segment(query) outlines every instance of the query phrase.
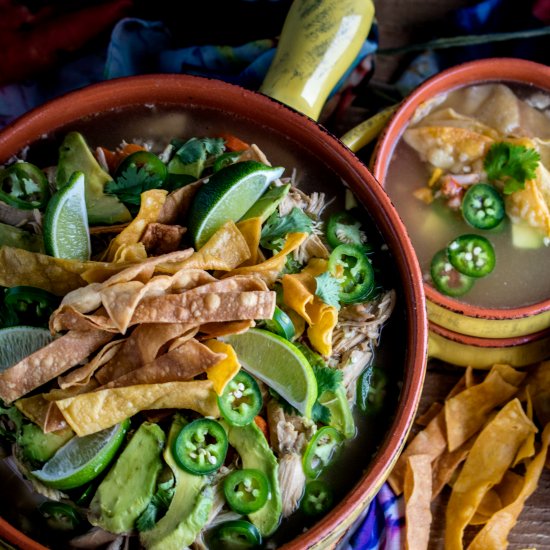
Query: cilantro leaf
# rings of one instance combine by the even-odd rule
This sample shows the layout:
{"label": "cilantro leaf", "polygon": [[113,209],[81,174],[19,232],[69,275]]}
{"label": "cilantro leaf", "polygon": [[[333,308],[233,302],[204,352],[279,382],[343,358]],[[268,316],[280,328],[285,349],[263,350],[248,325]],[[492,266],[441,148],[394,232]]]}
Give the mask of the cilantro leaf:
{"label": "cilantro leaf", "polygon": [[217,156],[225,151],[224,138],[214,138],[204,137],[202,138],[192,138],[179,147],[175,154],[183,164],[191,164],[198,161],[206,159],[209,155]]}
{"label": "cilantro leaf", "polygon": [[319,297],[324,303],[330,306],[334,306],[337,310],[340,308],[339,299],[339,295],[341,288],[341,284],[331,273],[327,271],[318,276],[315,277],[316,285],[315,295]]}
{"label": "cilantro leaf", "polygon": [[536,169],[540,160],[540,155],[535,149],[526,147],[522,145],[517,145],[507,142],[500,142],[492,145],[484,159],[484,168],[487,174],[489,181],[501,181],[504,185],[503,193],[508,194],[523,189],[525,185],[525,181],[535,178],[536,174]]}
{"label": "cilantro leaf", "polygon": [[150,530],[154,527],[159,517],[165,514],[172,500],[175,491],[174,482],[174,478],[158,485],[156,492],[145,509],[136,520],[136,527],[140,532]]}
{"label": "cilantro leaf", "polygon": [[285,264],[279,276],[286,274],[295,274],[300,272],[303,268],[303,264],[294,258],[293,255],[288,255],[286,258]]}
{"label": "cilantro leaf", "polygon": [[299,207],[294,207],[288,215],[280,217],[276,211],[267,219],[262,229],[260,241],[260,245],[264,248],[272,250],[280,250],[284,245],[285,240],[288,234],[297,232],[306,233],[311,233],[313,230],[313,222]]}
{"label": "cilantro leaf", "polygon": [[342,383],[343,375],[342,371],[326,366],[314,365],[313,368],[317,382],[318,390],[318,395],[320,395],[326,391],[336,391],[339,385]]}
{"label": "cilantro leaf", "polygon": [[331,418],[331,411],[326,406],[322,404],[318,401],[316,401],[312,409],[312,419],[316,422],[320,422],[324,424],[330,424]]}
{"label": "cilantro leaf", "polygon": [[150,189],[158,188],[163,184],[156,175],[148,171],[146,165],[139,167],[134,164],[131,164],[115,181],[111,181],[106,184],[104,189],[106,193],[113,194],[117,196],[122,202],[135,205],[140,205],[141,201],[141,193]]}

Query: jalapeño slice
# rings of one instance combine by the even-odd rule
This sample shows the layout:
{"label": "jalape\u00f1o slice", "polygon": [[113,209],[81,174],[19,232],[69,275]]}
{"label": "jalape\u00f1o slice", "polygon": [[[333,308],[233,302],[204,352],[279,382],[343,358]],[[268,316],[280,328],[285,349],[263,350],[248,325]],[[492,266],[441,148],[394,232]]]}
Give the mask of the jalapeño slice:
{"label": "jalape\u00f1o slice", "polygon": [[227,385],[221,396],[218,397],[218,406],[223,417],[231,424],[237,426],[244,426],[250,423],[262,408],[263,402],[260,389],[255,379],[250,375],[242,370],[240,370]]}
{"label": "jalape\u00f1o slice", "polygon": [[45,207],[50,197],[49,185],[46,177],[43,171],[33,164],[25,162],[18,162],[5,169],[0,171],[0,199],[6,203],[17,208],[27,210],[36,208],[40,209]]}
{"label": "jalape\u00f1o slice", "polygon": [[330,426],[324,426],[316,432],[306,448],[303,458],[303,465],[305,474],[310,478],[316,478],[328,464],[331,460],[334,453],[339,444],[343,441],[343,436],[334,428]]}
{"label": "jalape\u00f1o slice", "polygon": [[433,284],[437,290],[443,294],[453,297],[458,297],[467,293],[474,285],[475,279],[465,275],[453,267],[449,260],[446,249],[442,249],[435,254],[431,263],[431,277]]}
{"label": "jalape\u00f1o slice", "polygon": [[505,216],[505,209],[504,202],[498,191],[492,185],[480,183],[471,186],[464,195],[462,202],[462,214],[467,223],[473,227],[479,229],[492,229],[499,225]]}
{"label": "jalape\u00f1o slice", "polygon": [[33,324],[47,322],[50,316],[59,304],[60,298],[45,290],[30,286],[17,286],[6,289],[4,297],[4,303],[19,315]]}
{"label": "jalape\u00f1o slice", "polygon": [[224,428],[217,422],[211,419],[200,418],[184,426],[174,441],[172,451],[175,459],[179,466],[189,472],[198,475],[205,475],[215,471],[224,463],[228,447],[228,439]]}
{"label": "jalape\u00f1o slice", "polygon": [[342,244],[356,244],[361,245],[363,244],[363,240],[360,228],[360,222],[355,219],[352,215],[347,212],[338,212],[330,215],[326,228],[326,238],[329,245],[334,248]]}
{"label": "jalape\u00f1o slice", "polygon": [[263,507],[267,501],[269,494],[269,483],[267,477],[262,471],[255,469],[240,469],[229,474],[225,479],[223,485],[223,489],[226,500],[233,511],[242,514],[248,514],[256,511]]}
{"label": "jalape\u00f1o slice", "polygon": [[447,248],[447,253],[449,260],[453,267],[466,276],[477,278],[486,276],[493,271],[496,261],[495,252],[493,247],[489,240],[482,236],[474,234],[466,234],[458,237],[452,241]]}
{"label": "jalape\u00f1o slice", "polygon": [[303,497],[300,506],[304,513],[311,516],[321,515],[328,511],[331,507],[333,502],[333,493],[329,486],[323,480],[314,480],[307,483]]}
{"label": "jalape\u00f1o slice", "polygon": [[277,306],[275,306],[273,317],[274,318],[265,320],[265,327],[270,331],[290,341],[295,337],[295,327],[290,317],[287,313]]}
{"label": "jalape\u00f1o slice", "polygon": [[213,534],[212,541],[213,546],[216,550],[229,549],[240,549],[255,548],[261,545],[262,539],[260,532],[252,523],[244,520],[232,520],[223,523],[216,527]]}
{"label": "jalape\u00f1o slice", "polygon": [[346,304],[358,303],[366,299],[374,287],[374,271],[370,261],[367,255],[368,250],[361,245],[353,244],[343,244],[336,247],[329,256],[328,269],[331,274],[340,281],[341,287],[338,298],[341,303]]}
{"label": "jalape\u00f1o slice", "polygon": [[147,151],[138,151],[129,155],[121,162],[116,171],[115,179],[121,178],[128,172],[135,172],[135,175],[140,174],[143,182],[143,188],[151,189],[160,187],[167,177],[168,172],[166,166],[157,155]]}

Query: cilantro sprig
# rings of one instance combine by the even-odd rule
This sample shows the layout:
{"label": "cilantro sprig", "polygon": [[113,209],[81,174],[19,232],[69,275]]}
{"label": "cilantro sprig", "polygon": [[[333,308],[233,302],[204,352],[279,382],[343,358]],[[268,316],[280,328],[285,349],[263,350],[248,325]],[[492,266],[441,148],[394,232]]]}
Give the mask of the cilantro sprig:
{"label": "cilantro sprig", "polygon": [[133,163],[129,165],[116,180],[108,182],[105,186],[105,192],[116,195],[121,201],[125,203],[139,206],[141,202],[141,193],[148,190],[157,188],[162,185],[162,181],[159,181],[158,177],[147,169],[146,165],[139,167]]}
{"label": "cilantro sprig", "polygon": [[315,295],[319,297],[324,303],[337,309],[340,309],[339,298],[339,294],[341,290],[341,282],[337,279],[329,272],[327,271],[316,277],[315,276],[316,286]]}
{"label": "cilantro sprig", "polygon": [[499,181],[504,184],[503,190],[504,194],[511,194],[516,191],[524,189],[526,180],[527,181],[536,177],[536,169],[540,160],[540,155],[535,149],[527,147],[523,145],[518,145],[507,142],[498,142],[491,146],[484,160],[484,168],[490,182]]}
{"label": "cilantro sprig", "polygon": [[283,248],[285,240],[288,234],[300,232],[310,234],[313,230],[313,221],[299,207],[294,207],[288,215],[284,216],[280,216],[276,211],[271,215],[265,223],[261,233],[260,244],[263,248],[273,250],[279,250]]}
{"label": "cilantro sprig", "polygon": [[185,142],[178,140],[173,140],[171,144],[177,148],[175,155],[183,164],[191,164],[202,160],[202,161],[206,160],[208,156],[217,156],[221,154],[225,151],[225,142],[223,138],[215,138],[204,137],[200,138],[192,138]]}
{"label": "cilantro sprig", "polygon": [[156,492],[147,506],[136,521],[136,528],[141,532],[151,530],[159,518],[167,511],[173,497],[175,491],[174,482],[174,478],[159,484]]}

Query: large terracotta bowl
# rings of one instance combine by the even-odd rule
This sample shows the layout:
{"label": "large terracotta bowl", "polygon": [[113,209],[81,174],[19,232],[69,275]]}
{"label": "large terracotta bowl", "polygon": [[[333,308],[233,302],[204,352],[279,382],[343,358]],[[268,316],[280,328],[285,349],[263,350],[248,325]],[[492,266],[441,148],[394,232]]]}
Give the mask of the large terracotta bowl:
{"label": "large terracotta bowl", "polygon": [[[61,138],[67,131],[77,129],[83,132],[91,146],[102,145],[113,148],[124,138],[168,139],[177,135],[184,137],[191,128],[206,135],[222,132],[230,132],[261,146],[273,163],[296,169],[301,181],[308,181],[305,191],[321,190],[331,196],[338,195],[342,209],[345,185],[350,188],[364,208],[364,223],[371,228],[374,238],[387,246],[388,265],[384,272],[385,284],[398,290],[397,305],[393,317],[384,329],[376,362],[388,370],[392,382],[391,407],[385,421],[373,427],[372,437],[365,439],[363,446],[347,458],[350,475],[341,474],[345,492],[333,510],[304,533],[300,525],[294,539],[281,541],[285,548],[300,549],[312,547],[331,548],[366,507],[386,478],[403,445],[416,411],[425,372],[427,341],[427,324],[421,276],[412,246],[402,223],[385,192],[361,161],[335,137],[311,119],[264,95],[218,81],[195,77],[171,75],[152,75],[113,80],[70,93],[27,114],[0,133],[0,164],[29,145],[29,159],[54,159]],[[25,549],[44,548],[18,531],[5,520],[0,518],[0,537]]]}
{"label": "large terracotta bowl", "polygon": [[[439,73],[416,88],[397,108],[378,139],[373,156],[373,174],[382,185],[386,184],[389,168],[395,148],[399,140],[416,110],[426,102],[443,93],[469,85],[490,82],[503,82],[525,84],[550,92],[550,67],[529,61],[518,59],[499,58],[480,60],[459,65]],[[533,341],[538,339],[540,331],[550,327],[550,296],[541,302],[515,308],[497,308],[479,307],[442,294],[430,284],[425,284],[426,301],[429,320],[436,325],[453,332],[455,341],[463,335],[469,337],[493,339],[492,345],[499,340],[507,348],[516,345],[522,337],[529,336]],[[457,356],[439,345],[437,352],[439,357],[450,361]],[[530,357],[535,361],[544,358],[539,354]],[[491,355],[487,353],[484,366],[488,366]],[[467,345],[472,341],[462,337],[462,344]],[[507,355],[513,359],[517,354]]]}

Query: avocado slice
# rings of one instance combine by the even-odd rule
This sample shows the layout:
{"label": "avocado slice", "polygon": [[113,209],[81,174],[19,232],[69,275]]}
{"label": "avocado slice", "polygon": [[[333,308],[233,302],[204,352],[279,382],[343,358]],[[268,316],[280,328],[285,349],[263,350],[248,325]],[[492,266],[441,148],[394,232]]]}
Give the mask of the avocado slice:
{"label": "avocado slice", "polygon": [[267,190],[252,206],[243,216],[240,221],[256,217],[260,217],[262,224],[266,221],[277,208],[279,204],[288,193],[291,186],[290,184],[280,185],[276,185],[272,184]]}
{"label": "avocado slice", "polygon": [[346,395],[346,391],[343,385],[339,384],[336,391],[324,391],[319,398],[319,403],[327,407],[330,412],[330,420],[329,425],[333,427],[341,433],[347,438],[351,438],[355,436],[356,430],[353,414]]}
{"label": "avocado slice", "polygon": [[67,428],[54,432],[48,433],[44,433],[40,427],[34,424],[29,423],[25,423],[22,427],[21,433],[17,440],[19,446],[24,457],[31,462],[46,462],[54,455],[56,451],[75,435],[71,429]]}
{"label": "avocado slice", "polygon": [[160,456],[165,442],[165,434],[157,424],[145,422],[140,426],[107,475],[99,486],[90,504],[89,519],[91,523],[113,533],[129,533],[134,527],[135,521],[148,505],[154,493],[158,476],[162,468],[162,461]]}
{"label": "avocado slice", "polygon": [[257,469],[263,472],[270,482],[271,494],[266,504],[259,510],[249,515],[249,519],[258,529],[262,536],[270,536],[278,527],[281,519],[282,509],[282,502],[278,478],[278,462],[267,442],[263,433],[254,422],[242,427],[229,425],[227,422],[221,421],[228,435],[230,445],[234,447],[241,457],[243,469],[250,468]]}
{"label": "avocado slice", "polygon": [[44,245],[42,237],[19,228],[4,223],[0,223],[0,246],[6,246],[23,249],[32,252],[44,253]]}
{"label": "avocado slice", "polygon": [[171,426],[166,447],[163,455],[166,462],[173,472],[175,479],[175,491],[167,512],[157,523],[153,529],[140,533],[140,541],[147,550],[179,550],[191,545],[207,522],[214,500],[215,493],[208,476],[200,476],[189,473],[181,469],[176,463],[172,453],[172,446],[175,439],[186,423],[182,417],[176,416]]}
{"label": "avocado slice", "polygon": [[108,195],[104,193],[104,187],[107,182],[112,181],[111,176],[103,170],[93,155],[82,135],[77,132],[70,132],[66,136],[59,150],[59,160],[57,169],[56,184],[59,190],[67,184],[72,174],[76,171],[84,172],[85,178],[85,197],[89,224],[107,224],[122,223],[130,221],[132,217],[125,205],[114,195]]}

